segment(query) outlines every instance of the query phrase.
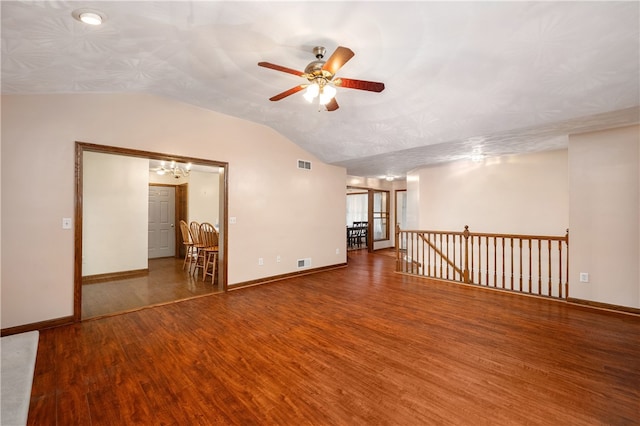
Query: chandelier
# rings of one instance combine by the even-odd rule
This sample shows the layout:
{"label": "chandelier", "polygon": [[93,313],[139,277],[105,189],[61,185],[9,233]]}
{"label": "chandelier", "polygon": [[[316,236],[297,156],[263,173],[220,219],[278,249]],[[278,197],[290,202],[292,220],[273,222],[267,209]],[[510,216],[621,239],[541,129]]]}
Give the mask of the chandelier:
{"label": "chandelier", "polygon": [[184,165],[179,164],[172,160],[168,165],[165,161],[161,161],[160,166],[155,170],[158,175],[163,175],[168,174],[172,175],[177,179],[181,177],[188,177],[190,173],[192,164],[188,163]]}

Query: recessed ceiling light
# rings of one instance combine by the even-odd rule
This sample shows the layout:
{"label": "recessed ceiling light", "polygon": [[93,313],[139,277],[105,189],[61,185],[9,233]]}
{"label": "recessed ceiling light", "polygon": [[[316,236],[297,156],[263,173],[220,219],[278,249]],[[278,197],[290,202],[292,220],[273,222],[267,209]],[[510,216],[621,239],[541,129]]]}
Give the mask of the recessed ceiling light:
{"label": "recessed ceiling light", "polygon": [[96,10],[86,9],[77,9],[72,12],[72,16],[77,20],[86,24],[91,25],[101,25],[105,18],[105,14]]}

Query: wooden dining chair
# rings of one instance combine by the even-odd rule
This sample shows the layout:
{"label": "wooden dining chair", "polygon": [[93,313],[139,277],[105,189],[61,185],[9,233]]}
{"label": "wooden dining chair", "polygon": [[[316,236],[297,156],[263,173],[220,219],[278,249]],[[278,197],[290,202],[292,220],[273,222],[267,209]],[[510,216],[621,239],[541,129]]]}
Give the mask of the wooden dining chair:
{"label": "wooden dining chair", "polygon": [[218,233],[212,224],[206,222],[200,225],[200,242],[202,245],[198,259],[198,268],[202,267],[202,282],[206,279],[208,274],[211,276],[211,283],[212,285],[215,279],[216,262],[218,254]]}
{"label": "wooden dining chair", "polygon": [[186,221],[180,219],[180,228],[182,236],[183,244],[185,248],[185,256],[182,269],[184,270],[188,262],[188,270],[191,271],[191,266],[194,260],[194,244],[191,238],[189,226]]}
{"label": "wooden dining chair", "polygon": [[202,250],[204,259],[203,274],[203,282],[207,276],[211,276],[211,283],[214,284],[219,248],[219,235],[214,226],[209,223],[203,223],[200,228],[201,232],[201,239],[204,246]]}
{"label": "wooden dining chair", "polygon": [[363,242],[367,247],[368,245],[368,222],[366,221],[361,221],[359,227],[359,233],[357,243],[359,247]]}
{"label": "wooden dining chair", "polygon": [[190,270],[191,274],[197,276],[197,271],[204,266],[203,256],[202,249],[205,247],[201,241],[200,226],[200,222],[192,221],[189,225],[191,239],[194,245],[193,248],[194,252],[193,253],[194,257],[193,268],[194,269]]}

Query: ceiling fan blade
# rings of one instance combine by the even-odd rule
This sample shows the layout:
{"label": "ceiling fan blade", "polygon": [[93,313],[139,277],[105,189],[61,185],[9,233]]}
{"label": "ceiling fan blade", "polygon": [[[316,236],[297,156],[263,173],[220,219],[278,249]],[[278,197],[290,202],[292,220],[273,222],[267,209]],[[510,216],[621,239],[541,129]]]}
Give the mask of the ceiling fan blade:
{"label": "ceiling fan blade", "polygon": [[348,48],[340,46],[338,47],[324,65],[322,69],[329,72],[333,75],[348,61],[354,56],[354,52]]}
{"label": "ceiling fan blade", "polygon": [[339,106],[334,96],[325,106],[326,110],[329,111],[334,111],[338,109],[339,107]]}
{"label": "ceiling fan blade", "polygon": [[268,99],[271,101],[278,101],[282,99],[298,92],[304,89],[304,85],[300,85],[292,88],[288,90],[278,94]]}
{"label": "ceiling fan blade", "polygon": [[351,79],[343,78],[338,79],[334,80],[334,84],[339,87],[377,92],[382,92],[385,88],[384,83],[368,81]]}
{"label": "ceiling fan blade", "polygon": [[267,62],[259,62],[258,65],[267,68],[299,76],[303,76],[305,74],[301,71],[300,71],[285,67]]}

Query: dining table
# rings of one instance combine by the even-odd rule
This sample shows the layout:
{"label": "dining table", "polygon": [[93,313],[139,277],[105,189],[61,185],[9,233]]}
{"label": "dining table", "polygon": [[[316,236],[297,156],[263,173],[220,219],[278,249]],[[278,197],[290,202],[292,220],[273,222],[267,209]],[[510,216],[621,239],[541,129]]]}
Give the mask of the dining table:
{"label": "dining table", "polygon": [[347,246],[352,248],[362,246],[363,240],[364,240],[365,245],[368,245],[368,225],[365,223],[361,223],[355,224],[346,227]]}

